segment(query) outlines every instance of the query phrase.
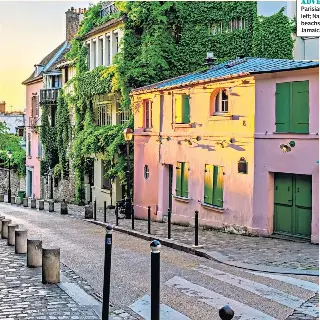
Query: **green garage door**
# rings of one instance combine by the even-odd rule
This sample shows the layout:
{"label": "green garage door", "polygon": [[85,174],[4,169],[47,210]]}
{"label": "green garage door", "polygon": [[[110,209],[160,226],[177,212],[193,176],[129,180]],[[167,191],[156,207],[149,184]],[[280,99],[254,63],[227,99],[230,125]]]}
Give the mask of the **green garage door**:
{"label": "green garage door", "polygon": [[292,236],[304,238],[310,238],[311,234],[312,199],[312,178],[308,175],[300,175],[281,173],[275,173],[274,178],[274,184],[275,188],[274,193],[274,233],[279,234],[291,235]]}

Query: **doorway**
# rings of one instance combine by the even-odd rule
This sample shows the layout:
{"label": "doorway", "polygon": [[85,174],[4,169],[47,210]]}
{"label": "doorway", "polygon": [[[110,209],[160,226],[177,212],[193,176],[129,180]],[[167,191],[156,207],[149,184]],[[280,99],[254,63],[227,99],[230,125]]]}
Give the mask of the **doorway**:
{"label": "doorway", "polygon": [[275,173],[274,178],[274,233],[277,234],[288,235],[300,238],[310,239],[311,235],[312,205],[312,177],[309,175],[300,175],[284,173]]}

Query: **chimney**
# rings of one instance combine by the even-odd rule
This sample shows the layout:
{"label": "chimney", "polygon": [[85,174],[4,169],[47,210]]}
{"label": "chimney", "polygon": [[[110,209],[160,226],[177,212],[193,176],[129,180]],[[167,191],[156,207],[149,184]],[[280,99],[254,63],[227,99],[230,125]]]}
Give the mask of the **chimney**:
{"label": "chimney", "polygon": [[6,103],[5,101],[0,101],[0,113],[3,114],[5,113],[5,109]]}
{"label": "chimney", "polygon": [[70,8],[66,13],[66,41],[71,42],[78,30],[80,21],[82,18],[82,14],[80,9],[79,8],[79,12],[73,7]]}

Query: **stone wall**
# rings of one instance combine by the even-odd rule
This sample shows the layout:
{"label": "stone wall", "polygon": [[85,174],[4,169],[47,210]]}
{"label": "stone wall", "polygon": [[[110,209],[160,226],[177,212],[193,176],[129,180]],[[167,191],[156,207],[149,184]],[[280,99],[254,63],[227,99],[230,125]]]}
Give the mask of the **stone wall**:
{"label": "stone wall", "polygon": [[[74,171],[73,173],[71,162],[70,164],[70,168],[69,177],[66,179],[62,179],[64,178],[59,179],[56,184],[53,181],[53,198],[55,202],[61,202],[64,200],[68,203],[73,203],[75,199],[75,182]],[[43,193],[41,197],[46,200],[50,198],[50,177],[45,176],[41,180]]]}
{"label": "stone wall", "polygon": [[[12,195],[17,195],[17,192],[21,190],[25,191],[26,187],[26,182],[25,177],[19,177],[12,169],[11,171],[11,189]],[[5,168],[0,168],[0,194],[7,194],[8,188],[9,171]]]}

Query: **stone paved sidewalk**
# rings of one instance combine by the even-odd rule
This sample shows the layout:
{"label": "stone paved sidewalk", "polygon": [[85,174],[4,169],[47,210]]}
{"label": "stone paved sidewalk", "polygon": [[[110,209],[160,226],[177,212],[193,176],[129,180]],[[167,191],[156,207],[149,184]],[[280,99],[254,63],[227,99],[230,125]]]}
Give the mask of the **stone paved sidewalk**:
{"label": "stone paved sidewalk", "polygon": [[[41,268],[32,269],[26,267],[26,255],[18,255],[14,253],[14,247],[8,247],[6,239],[0,239],[0,319],[31,319],[35,320],[74,319],[87,319],[98,320],[100,318],[91,307],[79,305],[57,285],[44,285],[41,281]],[[61,264],[61,274],[67,278],[69,282],[74,283],[98,301],[102,303],[102,297],[96,293],[88,283],[65,265]],[[135,320],[137,319],[123,310],[116,310],[110,305],[110,319],[115,320]]]}
{"label": "stone paved sidewalk", "polygon": [[[208,252],[216,252],[223,255],[230,261],[240,262],[250,264],[299,269],[319,270],[319,246],[306,242],[299,242],[263,237],[253,237],[222,232],[215,230],[206,230],[199,227],[199,245],[205,245],[202,249]],[[194,228],[172,224],[171,237],[178,242],[189,245],[194,245]],[[162,239],[167,237],[167,223],[155,222],[151,222],[151,234]],[[84,219],[84,207],[73,205],[68,205],[69,216],[75,218]],[[135,230],[143,233],[147,233],[147,220],[135,220]],[[127,229],[131,229],[131,220],[119,219],[119,226]],[[115,225],[115,217],[114,210],[107,210],[107,221]],[[97,210],[97,221],[103,221],[103,210]],[[52,214],[59,214],[60,210],[60,204],[55,202],[55,212]],[[48,210],[47,202],[44,209]]]}

